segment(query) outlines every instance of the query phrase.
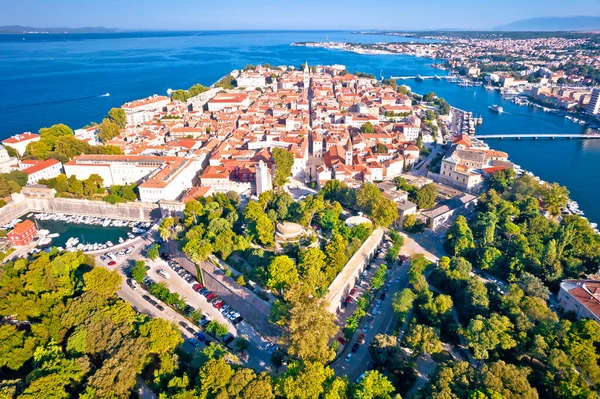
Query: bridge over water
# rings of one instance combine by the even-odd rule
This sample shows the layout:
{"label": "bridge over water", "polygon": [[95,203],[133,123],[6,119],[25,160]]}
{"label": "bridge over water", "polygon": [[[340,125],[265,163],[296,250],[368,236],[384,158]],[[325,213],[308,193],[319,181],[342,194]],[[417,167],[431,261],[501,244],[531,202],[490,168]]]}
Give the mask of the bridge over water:
{"label": "bridge over water", "polygon": [[593,139],[600,139],[600,134],[543,134],[498,134],[478,135],[472,136],[475,138],[484,140],[489,139],[515,139],[517,140],[529,138],[534,140],[539,139],[580,139],[584,140]]}
{"label": "bridge over water", "polygon": [[[420,78],[425,79],[449,79],[456,78],[453,76],[419,76]],[[398,80],[408,80],[415,79],[418,77],[416,76],[391,76],[391,79]]]}

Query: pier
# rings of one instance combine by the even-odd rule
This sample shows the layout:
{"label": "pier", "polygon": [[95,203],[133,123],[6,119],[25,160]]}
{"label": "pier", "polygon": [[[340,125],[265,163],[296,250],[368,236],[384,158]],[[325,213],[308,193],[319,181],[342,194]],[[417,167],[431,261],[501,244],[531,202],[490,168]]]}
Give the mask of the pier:
{"label": "pier", "polygon": [[478,139],[484,140],[489,139],[515,139],[517,140],[529,138],[534,140],[539,139],[579,139],[583,140],[590,139],[600,139],[600,134],[491,134],[487,135],[478,135],[472,136]]}

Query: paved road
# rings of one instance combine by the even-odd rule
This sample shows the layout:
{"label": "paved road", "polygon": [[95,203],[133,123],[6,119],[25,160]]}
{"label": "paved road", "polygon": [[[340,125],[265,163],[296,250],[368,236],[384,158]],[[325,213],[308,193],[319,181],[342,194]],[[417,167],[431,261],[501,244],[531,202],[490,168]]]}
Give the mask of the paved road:
{"label": "paved road", "polygon": [[[358,350],[353,356],[350,362],[345,362],[345,356],[350,353],[350,349],[358,337],[372,312],[374,305],[371,306],[368,316],[364,317],[360,324],[358,329],[353,338],[349,341],[344,350],[337,360],[332,363],[332,367],[338,376],[347,375],[350,381],[354,381],[371,366],[372,360],[368,351],[368,347],[376,334],[392,334],[397,319],[391,304],[392,297],[394,293],[408,287],[408,271],[410,267],[409,259],[401,265],[394,266],[389,272],[388,281],[392,282],[390,289],[386,294],[386,297],[377,313],[374,317],[371,327],[365,335],[365,343],[360,346]],[[439,258],[437,255],[426,250],[412,238],[400,232],[404,237],[404,244],[400,253],[409,257],[417,253],[423,253],[428,260],[435,261]],[[402,327],[403,330],[407,327],[404,323]],[[399,283],[395,283],[397,278],[399,278]],[[375,299],[379,299],[379,293]]]}
{"label": "paved road", "polygon": [[[162,282],[166,284],[172,292],[177,292],[184,298],[185,302],[196,309],[201,309],[204,315],[211,319],[225,325],[234,336],[246,336],[252,344],[248,351],[250,364],[262,370],[269,368],[269,360],[270,356],[264,351],[258,348],[264,347],[267,342],[251,325],[243,321],[236,326],[217,309],[208,302],[205,297],[199,294],[192,289],[193,284],[189,284],[169,267],[165,261],[159,259],[147,262],[151,269],[147,271],[147,275],[157,282]],[[169,274],[170,278],[166,279],[157,274],[158,269],[164,270]]]}
{"label": "paved road", "polygon": [[[266,343],[251,326],[244,322],[238,324],[237,328],[216,309],[206,301],[204,297],[193,291],[190,284],[186,283],[181,277],[171,270],[165,262],[157,258],[156,262],[142,256],[148,246],[154,242],[150,236],[136,243],[132,253],[117,260],[117,264],[111,267],[107,266],[106,261],[101,261],[98,254],[96,263],[112,269],[116,268],[122,274],[124,281],[127,277],[126,270],[137,260],[144,259],[150,268],[148,275],[156,282],[165,282],[172,292],[177,292],[185,298],[187,303],[196,308],[200,308],[210,319],[214,319],[226,325],[235,336],[246,335],[252,344],[248,351],[249,355],[245,365],[261,371],[269,368],[269,355],[265,352],[258,348]],[[147,314],[152,317],[158,317],[176,323],[185,338],[193,338],[192,334],[179,325],[179,322],[184,322],[196,332],[202,331],[183,316],[145,291],[141,286],[133,289],[124,282],[117,294],[132,305],[138,312]],[[164,310],[161,311],[143,299],[142,295],[148,295],[154,299],[163,306]],[[171,279],[167,280],[155,274],[159,268],[167,270]],[[194,349],[190,344],[186,343],[184,348],[190,352]]]}

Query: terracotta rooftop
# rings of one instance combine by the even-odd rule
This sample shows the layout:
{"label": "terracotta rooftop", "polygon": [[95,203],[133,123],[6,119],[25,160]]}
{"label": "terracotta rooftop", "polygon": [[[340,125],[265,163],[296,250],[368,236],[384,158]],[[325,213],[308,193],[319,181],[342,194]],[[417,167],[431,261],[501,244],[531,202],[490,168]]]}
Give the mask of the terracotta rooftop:
{"label": "terracotta rooftop", "polygon": [[26,220],[22,222],[17,224],[16,224],[9,234],[11,233],[14,234],[22,234],[31,228],[31,227],[35,227],[35,224],[30,220]]}

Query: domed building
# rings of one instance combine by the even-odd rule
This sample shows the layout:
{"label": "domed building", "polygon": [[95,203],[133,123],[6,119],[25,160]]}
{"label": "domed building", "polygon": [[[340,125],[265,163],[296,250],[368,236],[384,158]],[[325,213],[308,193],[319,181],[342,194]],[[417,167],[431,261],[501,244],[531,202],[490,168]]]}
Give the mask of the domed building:
{"label": "domed building", "polygon": [[345,222],[348,227],[353,227],[360,224],[367,224],[371,225],[373,223],[368,218],[361,216],[353,216],[348,218]]}
{"label": "domed building", "polygon": [[276,227],[276,239],[283,240],[287,241],[300,239],[299,238],[306,233],[304,227],[299,224],[290,222],[279,222]]}

